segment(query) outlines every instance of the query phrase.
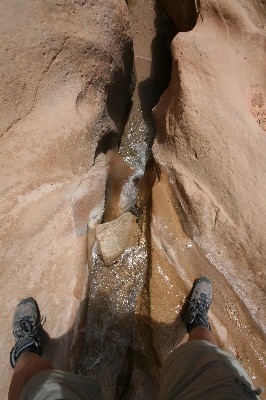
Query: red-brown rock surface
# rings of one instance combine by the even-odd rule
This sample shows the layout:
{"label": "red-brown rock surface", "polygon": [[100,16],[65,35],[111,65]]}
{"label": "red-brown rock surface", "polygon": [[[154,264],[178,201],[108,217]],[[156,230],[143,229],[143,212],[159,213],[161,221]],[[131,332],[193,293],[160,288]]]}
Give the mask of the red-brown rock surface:
{"label": "red-brown rock surface", "polygon": [[[153,298],[154,319],[169,324],[179,312],[176,303],[181,305],[193,280],[200,274],[212,277],[216,296],[213,308],[212,320],[222,346],[234,352],[260,384],[265,377],[265,319],[265,275],[266,253],[265,233],[266,219],[266,149],[265,114],[266,88],[265,73],[265,10],[260,2],[224,1],[208,1],[202,4],[201,14],[193,31],[177,34],[172,43],[173,66],[171,82],[154,111],[158,130],[153,150],[160,177],[153,190],[153,268],[151,291]],[[160,285],[170,300],[174,296],[173,306],[158,305],[158,289]],[[180,344],[185,334],[181,332],[176,339]],[[200,249],[206,257],[196,256]],[[177,214],[179,214],[185,234],[181,228]]]}
{"label": "red-brown rock surface", "polygon": [[1,339],[0,343],[1,365],[0,399],[5,399],[12,370],[9,366],[9,352],[13,343],[11,328],[13,312],[18,300],[27,296],[35,297],[43,314],[47,315],[46,329],[53,340],[49,356],[57,367],[73,368],[80,352],[79,330],[84,320],[84,301],[86,297],[88,270],[87,224],[92,226],[103,214],[107,162],[103,156],[95,158],[95,154],[103,150],[102,144],[106,135],[119,136],[130,94],[130,87],[133,55],[126,3],[122,0],[86,1],[35,1],[19,2],[11,0],[0,4],[1,89],[0,164],[1,171],[0,192],[1,293]]}

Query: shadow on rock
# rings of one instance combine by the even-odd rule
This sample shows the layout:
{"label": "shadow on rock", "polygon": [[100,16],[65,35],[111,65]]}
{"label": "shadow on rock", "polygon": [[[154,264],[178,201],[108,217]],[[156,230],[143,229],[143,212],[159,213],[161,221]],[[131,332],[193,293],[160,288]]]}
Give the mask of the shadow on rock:
{"label": "shadow on rock", "polygon": [[197,22],[198,15],[200,11],[200,0],[178,0],[174,1],[170,0],[159,0],[160,5],[163,7],[169,17],[175,24],[179,32],[187,32],[192,30],[195,26]]}
{"label": "shadow on rock", "polygon": [[[43,353],[44,358],[49,360],[56,369],[78,373],[98,379],[102,387],[105,399],[136,399],[143,395],[146,399],[153,399],[158,398],[160,373],[164,360],[175,347],[182,342],[186,333],[184,325],[179,316],[171,324],[155,322],[148,316],[136,315],[132,312],[121,312],[120,308],[110,307],[110,299],[102,293],[100,301],[90,301],[89,317],[87,319],[87,328],[85,324],[88,298],[84,300],[80,305],[76,318],[68,332],[57,338],[50,338],[48,334]],[[82,355],[82,363],[79,363]]]}
{"label": "shadow on rock", "polygon": [[[152,56],[150,74],[149,78],[139,83],[138,88],[138,92],[140,100],[142,113],[144,120],[148,123],[152,123],[154,126],[154,135],[155,133],[155,124],[153,123],[152,110],[159,100],[160,97],[168,86],[171,76],[171,58],[170,43],[176,32],[176,30],[173,24],[167,17],[159,6],[155,2],[154,7],[155,15],[154,27],[155,25],[156,34],[152,42],[151,51]],[[150,138],[152,142],[154,137]]]}

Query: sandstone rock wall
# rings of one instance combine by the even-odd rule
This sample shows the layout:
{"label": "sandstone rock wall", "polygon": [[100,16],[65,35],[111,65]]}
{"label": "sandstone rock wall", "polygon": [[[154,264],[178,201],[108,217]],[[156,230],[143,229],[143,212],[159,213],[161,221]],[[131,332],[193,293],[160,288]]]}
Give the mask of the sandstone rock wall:
{"label": "sandstone rock wall", "polygon": [[0,166],[1,170],[0,191],[1,295],[1,340],[0,344],[1,364],[1,399],[5,398],[12,370],[9,366],[9,351],[13,343],[11,332],[12,314],[19,299],[29,296],[35,297],[43,313],[48,316],[45,327],[52,339],[49,356],[57,368],[73,368],[79,356],[82,345],[80,330],[83,326],[88,282],[88,255],[87,224],[92,226],[102,218],[108,161],[102,152],[114,144],[120,136],[126,108],[130,97],[133,56],[126,3],[122,0],[96,1],[34,1],[20,2],[12,0],[0,2],[1,87]]}
{"label": "sandstone rock wall", "polygon": [[[257,378],[265,364],[265,350],[262,345],[265,338],[265,273],[266,251],[265,241],[266,209],[265,203],[266,191],[266,167],[265,102],[266,98],[265,61],[265,9],[260,1],[210,1],[202,2],[202,9],[195,28],[190,32],[177,34],[172,43],[172,54],[173,62],[171,83],[161,98],[154,112],[157,124],[157,132],[153,152],[159,173],[158,181],[153,192],[153,264],[158,276],[166,277],[175,270],[181,279],[177,280],[178,298],[182,301],[188,288],[197,275],[212,274],[218,300],[214,309],[213,322],[220,333],[221,344],[243,359]],[[193,239],[205,255],[205,262],[190,257],[182,261],[190,247],[194,248]],[[244,333],[243,343],[251,345],[240,349],[240,331]],[[162,201],[172,209],[167,216],[164,208],[159,206]],[[180,215],[183,230],[178,234],[178,219],[176,214]],[[168,317],[157,311],[157,319],[167,321]],[[228,304],[218,319],[219,305]],[[236,328],[238,332],[234,340],[229,338]],[[177,311],[173,307],[171,320]],[[169,285],[165,293],[173,290]],[[207,267],[209,260],[214,268]],[[247,316],[250,322],[243,323]],[[182,340],[184,333],[177,340]]]}
{"label": "sandstone rock wall", "polygon": [[[115,152],[106,152],[118,143],[132,87],[132,46],[126,3],[122,0],[58,0],[17,2],[13,0],[0,3],[1,59],[0,183],[1,307],[1,398],[5,399],[12,370],[8,364],[9,350],[13,344],[10,327],[14,308],[20,298],[34,296],[47,320],[45,327],[51,338],[45,354],[57,368],[74,369],[83,347],[89,279],[91,292],[87,317],[88,328],[81,367],[85,373],[98,373],[108,399],[118,395],[119,379],[123,393],[131,375],[130,398],[157,396],[160,369],[168,353],[187,338],[181,316],[182,306],[196,276],[206,275],[212,280],[215,296],[210,315],[212,327],[220,346],[234,353],[259,385],[265,380],[265,284],[265,242],[263,237],[265,224],[265,34],[263,30],[265,11],[260,0],[214,1],[160,1],[179,31],[193,31],[178,34],[172,42],[173,69],[171,83],[155,109],[157,134],[153,149],[156,165],[157,179],[152,189],[152,214],[150,222],[150,191],[154,181],[155,169],[149,165],[142,181],[129,166],[144,168],[152,131],[150,111],[168,81],[164,29],[155,2],[131,2],[131,25],[134,32],[138,89],[133,96],[133,106],[120,148],[124,161]],[[139,195],[135,210],[141,230],[138,246],[126,251],[107,268],[98,253],[93,230],[96,224],[113,220],[135,205],[138,189]],[[88,271],[93,264],[93,275]]]}

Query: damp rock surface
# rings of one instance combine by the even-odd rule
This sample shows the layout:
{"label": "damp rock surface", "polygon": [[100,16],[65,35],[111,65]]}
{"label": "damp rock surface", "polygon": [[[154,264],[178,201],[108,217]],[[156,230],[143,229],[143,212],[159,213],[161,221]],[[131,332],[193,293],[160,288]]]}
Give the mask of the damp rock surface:
{"label": "damp rock surface", "polygon": [[[196,25],[192,31],[178,33],[172,42],[172,75],[170,85],[161,97],[154,113],[157,125],[157,132],[153,150],[158,170],[158,182],[154,188],[153,195],[152,244],[154,253],[153,258],[152,288],[154,316],[168,323],[180,314],[173,304],[166,315],[157,305],[157,291],[159,286],[162,292],[174,297],[181,308],[194,279],[201,275],[207,275],[212,279],[214,287],[214,302],[212,308],[212,320],[222,347],[234,353],[240,360],[259,386],[265,379],[266,354],[265,349],[265,274],[266,252],[265,240],[266,208],[265,154],[266,142],[264,113],[266,92],[265,69],[265,9],[259,1],[217,1],[210,0],[203,3]],[[155,333],[156,346],[161,357],[159,335]],[[181,343],[183,338],[181,333],[176,342]],[[178,230],[178,217],[183,231]],[[179,278],[173,279],[175,269]],[[207,260],[202,259],[198,249]]]}

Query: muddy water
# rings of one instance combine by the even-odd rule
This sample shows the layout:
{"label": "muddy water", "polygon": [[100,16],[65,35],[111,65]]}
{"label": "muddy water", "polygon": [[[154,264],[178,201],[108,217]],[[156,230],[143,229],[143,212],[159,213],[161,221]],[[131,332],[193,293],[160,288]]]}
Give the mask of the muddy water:
{"label": "muddy water", "polygon": [[[145,289],[149,267],[150,195],[155,176],[151,156],[151,146],[156,131],[152,116],[152,109],[167,86],[170,78],[171,62],[170,52],[168,44],[169,22],[153,1],[129,1],[130,20],[134,42],[136,86],[118,153],[114,150],[109,152],[109,173],[106,190],[104,222],[111,221],[127,210],[133,212],[137,217],[141,232],[138,245],[125,251],[122,256],[110,265],[105,265],[101,258],[98,246],[91,232],[91,248],[92,256],[90,268],[90,280],[85,347],[79,369],[85,375],[95,377],[101,382],[105,399],[138,398],[145,393],[156,394],[156,384],[148,376],[158,372],[150,343],[149,314],[149,303],[148,294]],[[145,375],[139,365],[145,363],[148,358],[150,366]],[[139,389],[140,385],[143,389],[140,396]]]}
{"label": "muddy water", "polygon": [[117,378],[120,372],[123,360],[132,344],[132,330],[134,319],[134,312],[136,300],[141,290],[143,283],[143,277],[146,267],[146,249],[144,244],[141,240],[139,245],[132,249],[126,250],[125,253],[110,266],[106,266],[100,258],[97,249],[97,244],[93,249],[93,262],[91,274],[89,305],[88,316],[87,320],[86,355],[83,359],[82,368],[86,375],[97,377],[102,384],[105,398],[114,398],[116,390]]}
{"label": "muddy water", "polygon": [[136,78],[136,88],[132,100],[132,105],[121,142],[119,152],[132,168],[142,174],[151,152],[151,146],[155,133],[155,125],[152,116],[152,109],[157,103],[161,95],[168,85],[170,79],[171,69],[171,57],[169,45],[170,39],[169,40],[172,25],[160,8],[159,8],[154,0],[140,1],[142,0],[129,0],[128,4],[130,15],[131,30],[133,35]]}

